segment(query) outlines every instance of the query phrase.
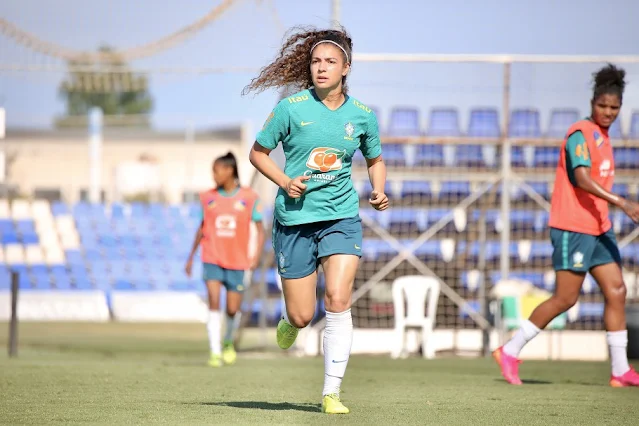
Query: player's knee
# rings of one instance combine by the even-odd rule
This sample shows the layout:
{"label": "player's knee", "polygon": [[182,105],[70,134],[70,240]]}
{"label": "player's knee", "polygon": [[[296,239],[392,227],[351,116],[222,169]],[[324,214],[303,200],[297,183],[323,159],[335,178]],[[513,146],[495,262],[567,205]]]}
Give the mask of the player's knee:
{"label": "player's knee", "polygon": [[609,290],[604,295],[606,299],[609,303],[614,303],[625,304],[627,290],[625,284],[622,280],[620,280],[613,283],[609,286]]}
{"label": "player's knee", "polygon": [[237,314],[238,310],[236,307],[231,307],[227,306],[226,312],[227,316],[231,317],[231,318],[235,316]]}
{"label": "player's knee", "polygon": [[335,295],[327,294],[325,300],[326,309],[331,312],[344,312],[350,308],[350,296],[346,297],[347,296]]}
{"label": "player's knee", "polygon": [[213,299],[209,299],[209,309],[212,310],[219,310],[220,308],[219,304],[219,300]]}
{"label": "player's knee", "polygon": [[292,325],[297,328],[303,328],[307,326],[312,321],[314,313],[294,312],[296,313],[288,312],[288,318],[291,324]]}
{"label": "player's knee", "polygon": [[553,296],[555,303],[561,310],[563,313],[571,308],[577,303],[579,295],[577,294],[575,295],[563,295],[559,296],[557,295]]}

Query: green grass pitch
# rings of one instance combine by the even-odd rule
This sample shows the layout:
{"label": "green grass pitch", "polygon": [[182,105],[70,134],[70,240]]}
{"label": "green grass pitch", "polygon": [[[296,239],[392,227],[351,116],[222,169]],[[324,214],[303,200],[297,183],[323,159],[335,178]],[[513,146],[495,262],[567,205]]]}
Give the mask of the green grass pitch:
{"label": "green grass pitch", "polygon": [[[409,424],[422,425],[635,425],[639,411],[639,388],[612,389],[608,387],[609,368],[607,363],[566,362],[525,362],[521,368],[521,375],[526,384],[520,388],[506,385],[491,359],[442,358],[430,361],[417,358],[392,361],[389,357],[352,356],[344,382],[342,398],[351,411],[350,415],[329,417],[318,411],[323,378],[323,358],[291,358],[276,350],[260,353],[240,353],[238,364],[214,370],[206,366],[207,352],[206,332],[203,325],[130,324],[45,324],[25,323],[20,326],[20,350],[18,359],[9,359],[4,352],[0,357],[0,423],[5,424],[321,424],[327,423],[373,425]],[[7,343],[8,324],[1,323],[0,342]]]}

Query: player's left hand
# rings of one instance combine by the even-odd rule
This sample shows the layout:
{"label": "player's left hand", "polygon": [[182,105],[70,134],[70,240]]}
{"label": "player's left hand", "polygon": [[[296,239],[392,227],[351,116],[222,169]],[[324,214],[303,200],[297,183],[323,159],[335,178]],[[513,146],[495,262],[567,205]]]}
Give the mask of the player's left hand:
{"label": "player's left hand", "polygon": [[259,266],[260,261],[260,257],[259,256],[255,256],[250,259],[250,269],[253,270],[257,269]]}
{"label": "player's left hand", "polygon": [[369,201],[372,207],[379,211],[382,211],[388,208],[389,204],[388,198],[385,193],[373,190],[371,194]]}

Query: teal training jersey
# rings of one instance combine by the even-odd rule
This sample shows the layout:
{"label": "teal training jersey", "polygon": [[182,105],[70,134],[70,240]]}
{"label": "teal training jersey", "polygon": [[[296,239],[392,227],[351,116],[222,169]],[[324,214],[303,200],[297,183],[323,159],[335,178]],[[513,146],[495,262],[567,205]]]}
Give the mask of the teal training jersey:
{"label": "teal training jersey", "polygon": [[332,111],[317,98],[313,90],[308,89],[280,101],[266,121],[263,128],[257,135],[257,143],[268,149],[273,149],[282,141],[286,161],[284,173],[291,178],[305,175],[311,178],[305,182],[308,187],[302,197],[297,199],[290,198],[283,189],[279,189],[275,203],[275,218],[282,224],[288,226],[353,217],[357,216],[359,209],[359,200],[351,179],[352,158],[357,149],[361,150],[365,158],[372,159],[382,154],[377,120],[373,111],[355,99],[347,96],[344,103],[336,110]]}
{"label": "teal training jersey", "polygon": [[578,156],[576,152],[580,152],[576,149],[580,145],[586,146],[586,140],[581,131],[576,131],[568,137],[565,147],[566,151],[566,167],[569,179],[573,186],[577,186],[574,174],[574,170],[578,167],[591,167],[591,162],[590,157]]}

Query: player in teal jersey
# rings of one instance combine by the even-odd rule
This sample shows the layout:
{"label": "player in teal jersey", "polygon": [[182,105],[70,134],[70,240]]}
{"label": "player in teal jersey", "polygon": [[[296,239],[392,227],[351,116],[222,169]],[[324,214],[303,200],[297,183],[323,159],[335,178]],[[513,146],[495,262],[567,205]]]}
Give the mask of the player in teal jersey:
{"label": "player in teal jersey", "polygon": [[[351,350],[353,327],[350,308],[352,290],[362,248],[362,231],[358,197],[351,179],[352,157],[359,148],[366,159],[372,189],[370,204],[377,210],[388,209],[388,199],[385,194],[386,168],[383,161],[376,117],[372,110],[347,94],[346,81],[351,66],[352,42],[345,30],[301,30],[290,35],[284,44],[276,60],[261,71],[244,92],[291,85],[303,90],[278,103],[259,133],[250,154],[251,163],[264,175],[280,187],[275,202],[275,215],[273,227],[273,242],[285,300],[284,318],[278,323],[277,338],[280,348],[288,349],[294,342],[299,330],[310,323],[315,313],[317,268],[321,264],[326,277],[326,325],[323,344],[325,357],[325,373],[322,403],[322,412],[344,415],[350,411],[341,402],[339,392]],[[268,155],[281,141],[287,162],[283,172]]]}

